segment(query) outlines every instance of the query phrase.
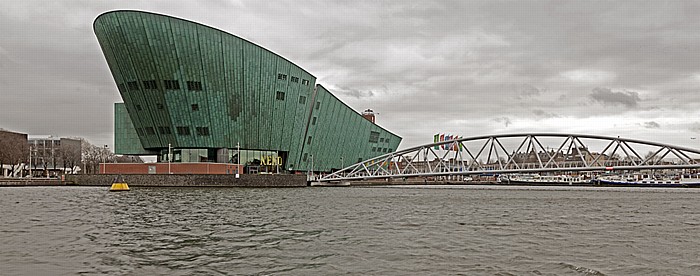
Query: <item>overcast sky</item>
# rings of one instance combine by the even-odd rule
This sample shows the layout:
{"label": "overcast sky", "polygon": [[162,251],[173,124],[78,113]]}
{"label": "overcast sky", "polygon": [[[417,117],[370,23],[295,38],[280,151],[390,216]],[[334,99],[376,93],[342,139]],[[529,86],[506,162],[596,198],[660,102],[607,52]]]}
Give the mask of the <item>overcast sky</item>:
{"label": "overcast sky", "polygon": [[699,2],[665,1],[379,1],[124,1],[64,1],[2,0],[0,7],[0,128],[38,135],[81,136],[98,145],[106,144],[113,149],[113,103],[121,100],[92,29],[92,22],[102,12],[118,9],[137,9],[176,16],[221,29],[249,40],[287,58],[316,76],[319,82],[358,112],[370,107],[376,111],[378,124],[403,137],[401,149],[430,142],[434,133],[456,134],[466,137],[501,133],[556,132],[619,136],[700,148],[700,129],[700,6]]}

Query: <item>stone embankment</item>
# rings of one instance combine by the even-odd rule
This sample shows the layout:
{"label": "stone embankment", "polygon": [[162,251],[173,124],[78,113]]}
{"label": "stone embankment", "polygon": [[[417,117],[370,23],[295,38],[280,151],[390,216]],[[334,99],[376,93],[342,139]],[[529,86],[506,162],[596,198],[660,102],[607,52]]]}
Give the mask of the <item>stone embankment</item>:
{"label": "stone embankment", "polygon": [[[144,175],[122,175],[122,179],[132,187],[303,187],[307,186],[306,175],[277,175],[273,174],[261,175],[244,174],[237,178],[233,175],[185,175],[175,174],[169,175],[148,174]],[[0,180],[0,186],[83,186],[110,186],[117,175],[65,175],[65,182],[58,179],[6,179]]]}
{"label": "stone embankment", "polygon": [[[304,187],[307,185],[305,175],[250,174],[243,174],[238,178],[233,175],[187,175],[173,174],[169,175],[165,174],[147,174],[145,175],[122,175],[123,180],[130,186],[137,187],[141,186],[148,187]],[[66,180],[69,184],[84,186],[110,186],[117,175],[67,175]]]}

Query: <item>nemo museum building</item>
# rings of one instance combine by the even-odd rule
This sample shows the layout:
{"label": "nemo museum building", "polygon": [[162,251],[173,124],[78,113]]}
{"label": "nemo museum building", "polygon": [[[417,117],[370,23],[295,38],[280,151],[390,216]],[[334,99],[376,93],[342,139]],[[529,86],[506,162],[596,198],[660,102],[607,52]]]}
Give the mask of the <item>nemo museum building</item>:
{"label": "nemo museum building", "polygon": [[158,162],[243,164],[247,173],[266,172],[333,171],[360,161],[396,150],[401,141],[400,137],[374,123],[373,114],[360,114],[342,102],[324,87],[316,83],[316,77],[283,57],[246,40],[226,32],[187,20],[142,11],[111,11],[100,15],[94,22],[94,31],[124,103],[115,103],[115,153],[127,155],[158,155]]}

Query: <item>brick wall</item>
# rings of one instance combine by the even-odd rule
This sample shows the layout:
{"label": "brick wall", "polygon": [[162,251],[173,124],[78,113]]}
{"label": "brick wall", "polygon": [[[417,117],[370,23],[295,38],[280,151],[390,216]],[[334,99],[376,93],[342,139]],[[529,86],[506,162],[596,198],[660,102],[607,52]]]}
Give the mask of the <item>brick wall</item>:
{"label": "brick wall", "polygon": [[[142,174],[138,175],[122,175],[123,179],[131,186],[137,187],[140,186],[181,187],[303,187],[307,186],[306,175],[290,175],[282,174],[278,175],[274,174],[265,175],[251,174],[242,174],[239,178],[235,178],[235,175],[183,175],[174,174],[170,175],[164,174]],[[66,175],[66,181],[74,185],[97,186],[110,186],[116,175]]]}

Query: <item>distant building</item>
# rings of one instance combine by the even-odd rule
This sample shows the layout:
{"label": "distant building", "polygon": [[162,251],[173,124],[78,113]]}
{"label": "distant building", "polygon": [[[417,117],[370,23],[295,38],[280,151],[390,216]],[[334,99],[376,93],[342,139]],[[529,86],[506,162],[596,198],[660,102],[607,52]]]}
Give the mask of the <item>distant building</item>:
{"label": "distant building", "polygon": [[76,167],[80,165],[81,159],[81,141],[77,139],[63,138],[51,136],[38,136],[30,135],[28,138],[29,151],[31,152],[31,165],[34,176],[54,176],[63,173],[72,173]]}
{"label": "distant building", "polygon": [[3,177],[9,177],[21,176],[22,164],[27,161],[28,157],[27,144],[27,134],[0,129],[0,175]]}

